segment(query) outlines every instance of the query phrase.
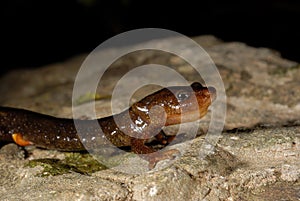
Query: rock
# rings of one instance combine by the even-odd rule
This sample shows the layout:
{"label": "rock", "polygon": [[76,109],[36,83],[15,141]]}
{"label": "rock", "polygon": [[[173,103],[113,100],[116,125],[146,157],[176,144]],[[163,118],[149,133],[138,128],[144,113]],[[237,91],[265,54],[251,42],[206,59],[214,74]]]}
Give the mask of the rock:
{"label": "rock", "polygon": [[[43,169],[40,165],[34,168],[26,167],[29,159],[55,157],[56,154],[47,154],[45,150],[34,150],[29,158],[21,157],[15,157],[18,150],[15,145],[10,145],[14,151],[6,151],[8,147],[3,147],[0,151],[0,197],[4,200],[145,200],[279,200],[288,195],[289,200],[299,200],[300,140],[300,80],[300,64],[281,58],[278,52],[265,48],[254,48],[238,42],[225,43],[212,36],[201,36],[196,39],[213,59],[222,77],[227,95],[227,115],[224,130],[213,151],[208,153],[204,158],[199,158],[206,135],[199,135],[207,131],[210,120],[210,114],[200,122],[202,127],[198,137],[172,146],[176,148],[186,148],[186,152],[171,165],[160,170],[142,174],[131,174],[110,169],[99,171],[86,175],[73,171],[67,174],[55,176],[41,177],[37,176]],[[1,77],[0,100],[2,105],[25,108],[61,117],[72,117],[71,99],[74,80],[85,55],[58,64],[54,64],[33,70],[16,70]],[[145,51],[127,55],[116,61],[111,67],[97,92],[104,97],[110,95],[115,83],[120,77],[134,66],[144,65],[152,62],[171,66],[192,82],[200,79],[188,63],[170,54],[152,51]],[[110,112],[109,100],[102,99],[95,104],[100,116],[107,116]],[[155,89],[150,87],[136,92],[136,100]],[[193,54],[193,50],[183,46],[182,50]],[[179,45],[173,37],[172,45]],[[88,111],[86,103],[82,109]],[[118,50],[110,49],[107,54]],[[162,45],[165,41],[160,41],[157,46]],[[91,118],[86,111],[85,118]],[[121,96],[119,103],[123,104]],[[133,158],[133,162],[140,160]],[[157,164],[163,166],[164,162]],[[138,81],[133,79],[132,83]]]}

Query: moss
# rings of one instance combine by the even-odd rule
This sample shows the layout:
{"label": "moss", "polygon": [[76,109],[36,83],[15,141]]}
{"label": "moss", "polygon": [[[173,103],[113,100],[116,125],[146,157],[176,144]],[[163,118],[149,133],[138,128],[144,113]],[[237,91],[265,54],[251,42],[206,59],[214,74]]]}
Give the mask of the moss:
{"label": "moss", "polygon": [[79,97],[75,102],[76,105],[80,105],[84,103],[91,102],[97,100],[106,99],[111,97],[109,96],[101,95],[97,93],[91,93],[89,92]]}
{"label": "moss", "polygon": [[37,166],[41,166],[43,167],[43,171],[37,175],[42,177],[49,176],[53,176],[65,174],[73,172],[76,172],[81,174],[88,175],[94,172],[99,171],[106,169],[108,168],[102,164],[101,164],[96,160],[89,154],[85,153],[65,153],[66,157],[62,160],[58,159],[51,159],[48,158],[44,159],[37,159],[29,161],[25,166],[27,167],[31,167],[32,168]]}
{"label": "moss", "polygon": [[72,166],[72,167],[76,167],[77,172],[85,174],[89,174],[94,172],[99,171],[106,169],[107,169],[107,167],[99,162],[99,161],[93,158],[93,156],[87,153],[84,154],[80,153],[66,153],[65,163]]}

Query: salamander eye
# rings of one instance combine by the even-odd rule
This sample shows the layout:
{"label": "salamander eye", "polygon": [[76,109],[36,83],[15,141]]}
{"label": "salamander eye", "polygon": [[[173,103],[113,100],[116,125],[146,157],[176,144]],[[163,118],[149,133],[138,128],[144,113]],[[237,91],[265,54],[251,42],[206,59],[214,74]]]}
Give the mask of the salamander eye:
{"label": "salamander eye", "polygon": [[189,98],[190,94],[187,92],[178,92],[176,95],[177,100],[181,102],[182,101],[187,100],[185,99]]}

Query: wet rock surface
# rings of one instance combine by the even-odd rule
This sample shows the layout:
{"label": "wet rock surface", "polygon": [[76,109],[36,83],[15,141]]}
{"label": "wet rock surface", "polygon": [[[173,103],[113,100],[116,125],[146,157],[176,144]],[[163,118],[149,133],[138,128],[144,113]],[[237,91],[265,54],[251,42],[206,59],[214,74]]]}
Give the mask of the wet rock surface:
{"label": "wet rock surface", "polygon": [[[161,170],[143,174],[129,174],[111,169],[107,169],[87,174],[70,170],[68,173],[54,176],[38,176],[44,170],[43,166],[30,167],[26,166],[30,160],[41,159],[55,159],[62,160],[66,158],[66,153],[30,148],[26,152],[13,144],[3,145],[0,150],[0,194],[1,200],[300,200],[300,64],[281,58],[278,52],[264,48],[254,48],[238,42],[225,43],[211,36],[201,36],[194,39],[206,50],[217,66],[225,86],[227,97],[227,113],[224,131],[218,140],[213,152],[201,160],[198,156],[206,136],[200,133],[207,131],[210,113],[201,122],[202,127],[198,137],[175,145],[179,148],[186,148],[186,152],[170,166]],[[16,70],[1,77],[0,98],[1,105],[24,108],[60,117],[72,118],[72,91],[75,77],[86,55],[82,55],[64,62],[47,66],[33,70]],[[193,69],[184,61],[171,54],[152,51],[145,51],[128,55],[116,61],[107,72],[101,85],[96,92],[103,97],[109,97],[116,82],[122,75],[135,66],[154,63],[170,66],[182,74],[191,82],[201,80]],[[111,112],[109,99],[103,98],[96,102],[97,116],[108,116]],[[145,88],[138,91],[134,99],[137,100],[155,89]],[[86,112],[83,118],[90,118],[85,103],[81,106]],[[134,169],[134,163],[142,159],[135,159],[126,167]],[[183,48],[183,51],[187,51],[193,54],[193,49]],[[109,49],[106,54],[117,50]],[[120,96],[120,106],[124,102]],[[175,40],[174,45],[178,45]]]}

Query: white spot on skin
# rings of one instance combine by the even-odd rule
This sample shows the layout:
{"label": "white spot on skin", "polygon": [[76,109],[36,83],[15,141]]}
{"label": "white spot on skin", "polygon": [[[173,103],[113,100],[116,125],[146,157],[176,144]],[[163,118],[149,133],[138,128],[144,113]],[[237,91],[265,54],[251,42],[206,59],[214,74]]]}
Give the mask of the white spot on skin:
{"label": "white spot on skin", "polygon": [[137,107],[137,109],[143,112],[148,112],[149,110],[148,111],[147,107]]}
{"label": "white spot on skin", "polygon": [[139,132],[143,132],[147,125],[144,121],[143,124],[138,125],[137,120],[134,122],[137,124],[130,124],[130,127],[133,131],[141,133]]}
{"label": "white spot on skin", "polygon": [[156,187],[157,186],[154,186],[150,188],[149,193],[149,194],[151,197],[156,195],[158,191]]}
{"label": "white spot on skin", "polygon": [[175,110],[179,110],[180,109],[180,105],[171,105],[171,108]]}
{"label": "white spot on skin", "polygon": [[144,123],[142,119],[138,116],[139,117],[135,120],[135,124],[138,125],[142,125]]}

